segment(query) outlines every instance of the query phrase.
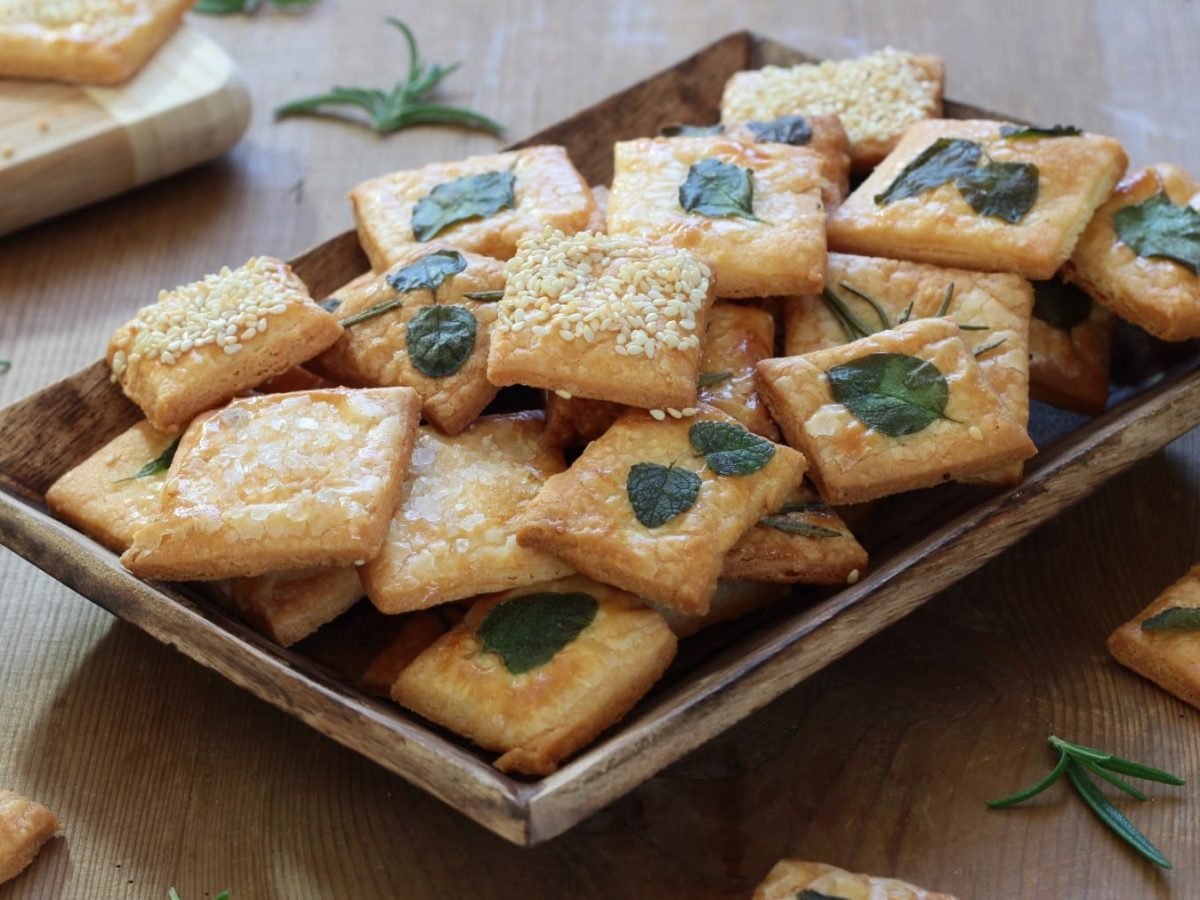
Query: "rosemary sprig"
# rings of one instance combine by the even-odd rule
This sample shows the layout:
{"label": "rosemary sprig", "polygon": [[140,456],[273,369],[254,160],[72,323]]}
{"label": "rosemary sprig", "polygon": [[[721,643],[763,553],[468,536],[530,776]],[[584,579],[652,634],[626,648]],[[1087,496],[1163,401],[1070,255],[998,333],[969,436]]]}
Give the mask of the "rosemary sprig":
{"label": "rosemary sprig", "polygon": [[973,355],[978,358],[1004,344],[1007,340],[1007,336],[1003,335],[992,339],[980,345],[973,350]]}
{"label": "rosemary sprig", "polygon": [[944,317],[948,312],[954,295],[955,285],[952,281],[947,287],[943,300],[935,316],[936,317]]}
{"label": "rosemary sprig", "polygon": [[[175,887],[171,887],[168,891],[168,900],[181,900],[179,893]],[[231,893],[228,889],[223,891],[214,897],[213,900],[230,900],[231,896]]]}
{"label": "rosemary sprig", "polygon": [[701,372],[698,376],[698,387],[702,388],[715,385],[724,382],[732,377],[732,371],[718,371],[716,372]]}
{"label": "rosemary sprig", "polygon": [[483,302],[494,302],[503,299],[505,292],[502,288],[501,290],[497,290],[466,292],[462,295],[464,299],[468,299]]}
{"label": "rosemary sprig", "polygon": [[360,323],[374,318],[401,307],[404,299],[396,298],[380,303],[354,314],[338,322],[345,328],[351,327]]}
{"label": "rosemary sprig", "polygon": [[845,282],[840,282],[839,286],[850,293],[866,302],[872,307],[880,321],[883,329],[888,330],[893,327],[886,312],[880,303],[868,294]]}
{"label": "rosemary sprig", "polygon": [[481,114],[461,107],[427,102],[427,98],[445,78],[461,66],[460,61],[446,67],[435,62],[427,67],[419,54],[415,37],[409,27],[401,20],[389,16],[387,21],[402,32],[408,46],[409,68],[407,77],[397,82],[390,92],[374,89],[335,86],[327,93],[297,100],[279,107],[274,111],[277,118],[306,114],[329,115],[325,107],[338,106],[360,107],[370,116],[370,125],[377,133],[384,135],[416,125],[455,125],[501,135],[505,126]]}
{"label": "rosemary sprig", "polygon": [[1183,785],[1186,781],[1167,772],[1088,747],[1076,744],[1051,735],[1047,741],[1059,754],[1057,763],[1048,775],[1030,787],[1010,796],[986,802],[991,809],[1006,808],[1028,800],[1050,787],[1065,773],[1077,792],[1098,817],[1120,837],[1140,853],[1161,867],[1171,869],[1172,864],[1124,815],[1111,804],[1088,774],[1098,776],[1139,800],[1147,799],[1145,794],[1118,777],[1116,773],[1175,786]]}
{"label": "rosemary sprig", "polygon": [[847,340],[851,342],[873,334],[874,330],[867,326],[830,288],[824,288],[821,295],[825,304],[842,328]]}

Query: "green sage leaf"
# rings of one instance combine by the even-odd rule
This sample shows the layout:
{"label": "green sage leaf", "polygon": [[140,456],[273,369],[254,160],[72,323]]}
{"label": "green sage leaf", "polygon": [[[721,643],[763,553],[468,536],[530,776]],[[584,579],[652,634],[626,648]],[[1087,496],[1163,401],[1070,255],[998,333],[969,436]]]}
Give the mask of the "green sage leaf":
{"label": "green sage leaf", "polygon": [[692,165],[684,182],[679,189],[679,202],[684,210],[711,217],[738,217],[761,222],[753,213],[753,174],[751,170],[715,159],[708,158]]}
{"label": "green sage leaf", "polygon": [[1001,136],[1017,140],[1026,139],[1049,138],[1081,135],[1082,131],[1076,126],[1056,124],[1055,125],[1042,127],[1036,126],[1026,126],[1006,125],[1001,127],[1000,132]]}
{"label": "green sage leaf", "polygon": [[426,289],[434,293],[448,278],[465,270],[467,266],[466,260],[460,252],[453,250],[438,250],[409,265],[403,267],[386,277],[388,283],[398,294],[422,289]]}
{"label": "green sage leaf", "polygon": [[721,135],[724,131],[724,126],[719,123],[713,125],[703,126],[680,123],[669,123],[660,128],[659,135],[663,137],[701,137]]}
{"label": "green sage leaf", "polygon": [[180,442],[180,437],[176,437],[162,452],[159,456],[147,462],[132,475],[118,480],[113,483],[122,483],[168,471],[172,463]]}
{"label": "green sage leaf", "polygon": [[709,469],[720,475],[748,475],[760,470],[772,459],[775,453],[774,443],[750,432],[742,426],[727,422],[705,421],[693,424],[689,430],[689,441],[698,452],[704,455]]}
{"label": "green sage leaf", "polygon": [[473,351],[476,343],[477,321],[473,313],[465,307],[452,305],[436,305],[421,308],[407,324],[407,349],[410,361],[421,373],[434,378],[446,377],[460,370]]}
{"label": "green sage leaf", "polygon": [[1009,162],[998,162],[990,159],[985,167],[972,169],[958,176],[955,183],[962,196],[975,212],[988,217],[998,218],[1011,224],[1017,224],[1036,203],[1039,192],[1039,174],[1037,166],[1031,163]]}
{"label": "green sage leaf", "polygon": [[919,432],[944,415],[949,396],[949,386],[944,376],[932,362],[903,354],[891,353],[875,353],[829,369],[827,374],[834,399],[870,427],[890,437],[899,437]]}
{"label": "green sage leaf", "polygon": [[812,140],[813,134],[811,126],[803,115],[785,115],[768,122],[758,121],[750,121],[745,123],[758,142],[769,142],[789,144],[795,146],[805,146]]}
{"label": "green sage leaf", "polygon": [[549,663],[559,651],[577,638],[594,620],[598,610],[596,597],[583,592],[538,592],[518,596],[498,604],[490,610],[476,630],[483,651],[499,655],[509,673],[519,675]]}
{"label": "green sage leaf", "polygon": [[1088,295],[1076,286],[1055,279],[1046,281],[1034,281],[1035,300],[1033,308],[1033,316],[1058,329],[1069,331],[1089,318],[1092,310],[1092,300]]}
{"label": "green sage leaf", "polygon": [[627,476],[627,494],[637,519],[646,528],[660,527],[691,508],[696,501],[702,484],[701,478],[696,473],[686,469],[652,463],[637,463],[632,466]]}
{"label": "green sage leaf", "polygon": [[506,292],[502,289],[499,290],[467,292],[463,294],[464,299],[468,299],[483,302],[493,302],[501,300]]}
{"label": "green sage leaf", "polygon": [[437,185],[432,191],[417,202],[413,211],[411,226],[415,239],[420,242],[429,241],[446,229],[460,222],[486,217],[502,210],[515,208],[515,175],[510,171],[492,171],[460,178]]}
{"label": "green sage leaf", "polygon": [[1141,629],[1145,631],[1189,631],[1200,630],[1200,608],[1186,607],[1170,607],[1144,620],[1141,624]]}
{"label": "green sage leaf", "polygon": [[875,197],[875,202],[880,205],[915,196],[954,180],[975,168],[982,154],[982,149],[978,143],[963,139],[939,138],[907,164],[898,174],[889,187]]}
{"label": "green sage leaf", "polygon": [[1114,216],[1114,226],[1121,240],[1140,256],[1150,258],[1156,257],[1168,259],[1185,267],[1195,275],[1200,274],[1200,211],[1190,206],[1178,206],[1171,202],[1163,191],[1138,203],[1121,208]]}
{"label": "green sage leaf", "polygon": [[698,374],[698,387],[702,388],[712,386],[724,382],[732,377],[732,372],[728,371],[720,372],[703,372]]}

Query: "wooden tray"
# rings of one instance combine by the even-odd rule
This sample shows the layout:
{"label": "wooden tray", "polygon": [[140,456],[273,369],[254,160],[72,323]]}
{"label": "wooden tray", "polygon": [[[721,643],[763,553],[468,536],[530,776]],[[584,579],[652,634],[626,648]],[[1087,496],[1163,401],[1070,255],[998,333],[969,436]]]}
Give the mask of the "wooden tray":
{"label": "wooden tray", "polygon": [[[1035,405],[1033,431],[1042,449],[1017,489],[999,492],[953,485],[881,502],[861,537],[872,553],[871,572],[858,584],[833,593],[809,592],[788,603],[688,639],[664,681],[625,720],[554,775],[532,782],[499,774],[486,756],[454,736],[356,690],[343,656],[349,635],[369,636],[377,620],[366,604],[289,651],[277,647],[198,595],[180,586],[142,582],[123,570],[114,555],[46,514],[41,495],[55,478],[141,416],[112,384],[102,361],[0,412],[0,541],[109,611],[433,794],[514,843],[533,845],[566,830],[881,630],[1119,472],[1200,423],[1200,354],[1193,345],[1170,350],[1143,340],[1124,349],[1120,358],[1130,364],[1110,410],[1092,422]],[[713,121],[723,83],[732,72],[770,62],[791,63],[809,58],[746,32],[725,38],[672,68],[524,142],[561,142],[593,184],[610,179],[612,140],[655,132],[666,121]],[[353,234],[348,232],[301,256],[292,264],[319,298],[368,267]],[[977,109],[948,102],[949,116],[988,115]]]}
{"label": "wooden tray", "polygon": [[230,57],[214,42],[184,24],[130,82],[114,87],[87,87],[48,82],[0,80],[0,235],[40,220],[103,199],[219,156],[240,139],[250,119],[250,99]]}

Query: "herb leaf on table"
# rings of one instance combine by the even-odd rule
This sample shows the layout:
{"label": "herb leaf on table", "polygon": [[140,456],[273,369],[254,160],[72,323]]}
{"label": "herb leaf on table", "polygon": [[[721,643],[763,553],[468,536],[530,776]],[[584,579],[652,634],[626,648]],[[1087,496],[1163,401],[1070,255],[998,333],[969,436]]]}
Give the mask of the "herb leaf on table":
{"label": "herb leaf on table", "polygon": [[387,21],[401,31],[407,43],[410,63],[407,77],[397,82],[389,93],[379,89],[335,86],[327,93],[301,99],[283,105],[274,110],[277,118],[299,115],[331,115],[329,107],[359,107],[370,116],[370,125],[377,133],[384,135],[417,125],[449,125],[483,131],[499,136],[505,131],[503,125],[477,112],[461,107],[429,102],[429,98],[441,82],[460,67],[459,61],[446,67],[436,62],[427,66],[419,54],[415,37],[409,27],[401,20],[389,16]]}

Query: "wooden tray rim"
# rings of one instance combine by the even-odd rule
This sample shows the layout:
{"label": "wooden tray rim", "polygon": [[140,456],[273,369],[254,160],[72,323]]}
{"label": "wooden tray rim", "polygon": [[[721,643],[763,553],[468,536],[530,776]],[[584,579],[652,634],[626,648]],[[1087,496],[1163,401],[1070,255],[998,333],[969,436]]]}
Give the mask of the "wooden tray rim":
{"label": "wooden tray rim", "polygon": [[[531,846],[558,835],[855,647],[975,569],[1101,483],[1200,423],[1200,361],[1198,357],[1182,370],[1073,431],[1039,453],[1022,485],[994,495],[910,546],[852,586],[763,630],[734,641],[698,672],[639,707],[632,717],[552,775],[532,783],[504,776],[469,751],[384,704],[349,689],[296,654],[272,644],[235,619],[168,584],[143,582],[121,568],[115,554],[49,515],[39,501],[0,487],[0,542],[106,610],[342,744],[374,760],[514,843]],[[745,31],[729,34],[652,79],[733,41],[747,42],[747,57],[780,44]],[[102,361],[0,411],[0,426],[17,406],[48,396]],[[355,239],[351,230],[295,257],[297,268],[335,243]],[[839,642],[813,645],[832,629],[850,637]],[[1072,478],[1081,468],[1092,474],[1084,480]],[[586,115],[607,99],[563,121]]]}

